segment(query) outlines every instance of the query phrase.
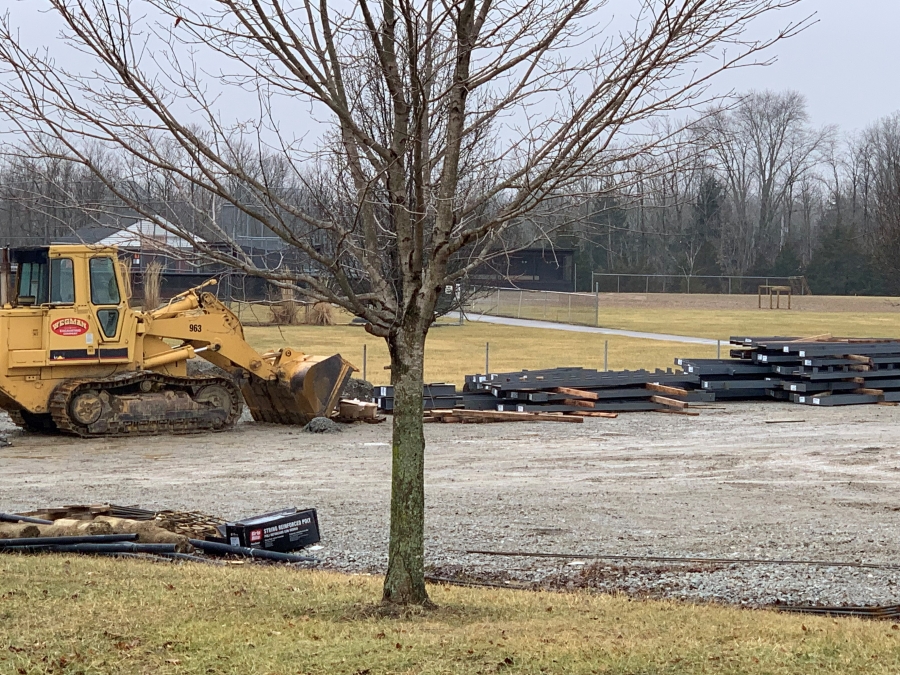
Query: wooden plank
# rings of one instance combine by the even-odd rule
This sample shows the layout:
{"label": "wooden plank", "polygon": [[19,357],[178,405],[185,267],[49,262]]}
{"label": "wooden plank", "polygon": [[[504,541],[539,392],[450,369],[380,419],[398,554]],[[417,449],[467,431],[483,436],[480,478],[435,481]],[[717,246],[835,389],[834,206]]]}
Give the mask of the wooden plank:
{"label": "wooden plank", "polygon": [[872,365],[872,361],[871,357],[866,356],[862,355],[848,354],[843,356],[848,360],[856,361],[868,365]]}
{"label": "wooden plank", "polygon": [[661,396],[652,396],[650,399],[651,402],[679,409],[689,408],[689,404],[686,402]]}
{"label": "wooden plank", "polygon": [[900,403],[894,402],[880,401],[882,402],[877,402],[876,405],[892,407],[895,407],[900,406]]}
{"label": "wooden plank", "polygon": [[675,414],[697,417],[701,414],[698,412],[683,410],[668,408],[670,409],[662,409],[654,411],[658,413]]}
{"label": "wooden plank", "polygon": [[862,388],[855,390],[851,393],[858,394],[880,396],[884,394],[883,390],[867,388]]}
{"label": "wooden plank", "polygon": [[864,385],[866,383],[864,378],[860,377],[854,377],[850,379],[851,382]]}
{"label": "wooden plank", "polygon": [[594,392],[568,387],[558,387],[553,390],[556,393],[578,398],[592,400],[599,400],[599,395]]}
{"label": "wooden plank", "polygon": [[812,342],[825,341],[829,341],[833,340],[833,335],[829,333],[820,335],[802,338],[788,342],[788,344],[795,343]]}
{"label": "wooden plank", "polygon": [[593,402],[584,400],[577,399],[564,399],[562,404],[576,407],[591,408],[595,407]]}
{"label": "wooden plank", "polygon": [[690,392],[687,390],[680,388],[651,383],[645,385],[646,389],[671,396],[687,396]]}
{"label": "wooden plank", "polygon": [[583,417],[595,417],[612,419],[616,419],[619,415],[618,413],[598,412],[600,411],[590,412],[584,411],[586,412],[574,412],[570,414]]}
{"label": "wooden plank", "polygon": [[500,411],[483,411],[459,409],[450,411],[441,411],[440,419],[445,422],[449,420],[460,421],[516,422],[521,421],[534,422],[538,421],[582,423],[584,418],[571,415],[558,415],[524,412]]}

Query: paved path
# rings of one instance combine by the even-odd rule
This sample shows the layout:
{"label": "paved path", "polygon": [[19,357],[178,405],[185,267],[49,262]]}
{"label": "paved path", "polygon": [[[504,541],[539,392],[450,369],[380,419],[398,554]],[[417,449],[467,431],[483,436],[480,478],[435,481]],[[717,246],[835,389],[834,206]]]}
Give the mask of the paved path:
{"label": "paved path", "polygon": [[718,342],[713,339],[685,336],[642,332],[567,324],[546,321],[508,318],[472,313],[467,313],[466,318],[471,321],[530,328],[535,328],[608,335],[673,342],[716,346]]}

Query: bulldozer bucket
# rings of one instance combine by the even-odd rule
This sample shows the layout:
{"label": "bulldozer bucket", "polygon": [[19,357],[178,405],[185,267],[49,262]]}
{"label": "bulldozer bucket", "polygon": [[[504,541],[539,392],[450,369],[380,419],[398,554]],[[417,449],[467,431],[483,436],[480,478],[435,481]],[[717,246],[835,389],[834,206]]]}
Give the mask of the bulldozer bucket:
{"label": "bulldozer bucket", "polygon": [[266,380],[254,375],[242,386],[242,392],[254,420],[271,423],[304,425],[316,417],[328,417],[335,411],[341,392],[355,368],[338,354],[327,358],[303,355],[295,355],[289,350],[283,350],[276,359],[277,380]]}

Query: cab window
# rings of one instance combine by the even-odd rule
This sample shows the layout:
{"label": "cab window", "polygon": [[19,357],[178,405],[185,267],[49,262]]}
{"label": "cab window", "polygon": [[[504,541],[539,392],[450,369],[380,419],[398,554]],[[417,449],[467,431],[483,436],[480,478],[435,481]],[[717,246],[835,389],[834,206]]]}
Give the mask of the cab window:
{"label": "cab window", "polygon": [[18,300],[20,305],[39,305],[47,302],[48,294],[48,266],[45,261],[27,261],[19,263],[18,283]]}
{"label": "cab window", "polygon": [[74,304],[75,298],[74,265],[72,259],[66,258],[57,258],[50,261],[50,304]]}
{"label": "cab window", "polygon": [[106,257],[90,259],[90,270],[91,302],[95,305],[118,305],[121,297],[116,278],[114,259]]}

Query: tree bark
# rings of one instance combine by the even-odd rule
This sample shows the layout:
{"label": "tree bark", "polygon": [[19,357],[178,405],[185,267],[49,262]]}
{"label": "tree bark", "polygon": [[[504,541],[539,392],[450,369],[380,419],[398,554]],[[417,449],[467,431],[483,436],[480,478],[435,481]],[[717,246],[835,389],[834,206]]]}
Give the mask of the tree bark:
{"label": "tree bark", "polygon": [[391,358],[392,380],[394,392],[391,519],[390,526],[389,561],[383,589],[383,603],[430,605],[424,582],[424,456],[425,444],[423,426],[424,347],[427,329],[418,322],[406,320],[387,340]]}

